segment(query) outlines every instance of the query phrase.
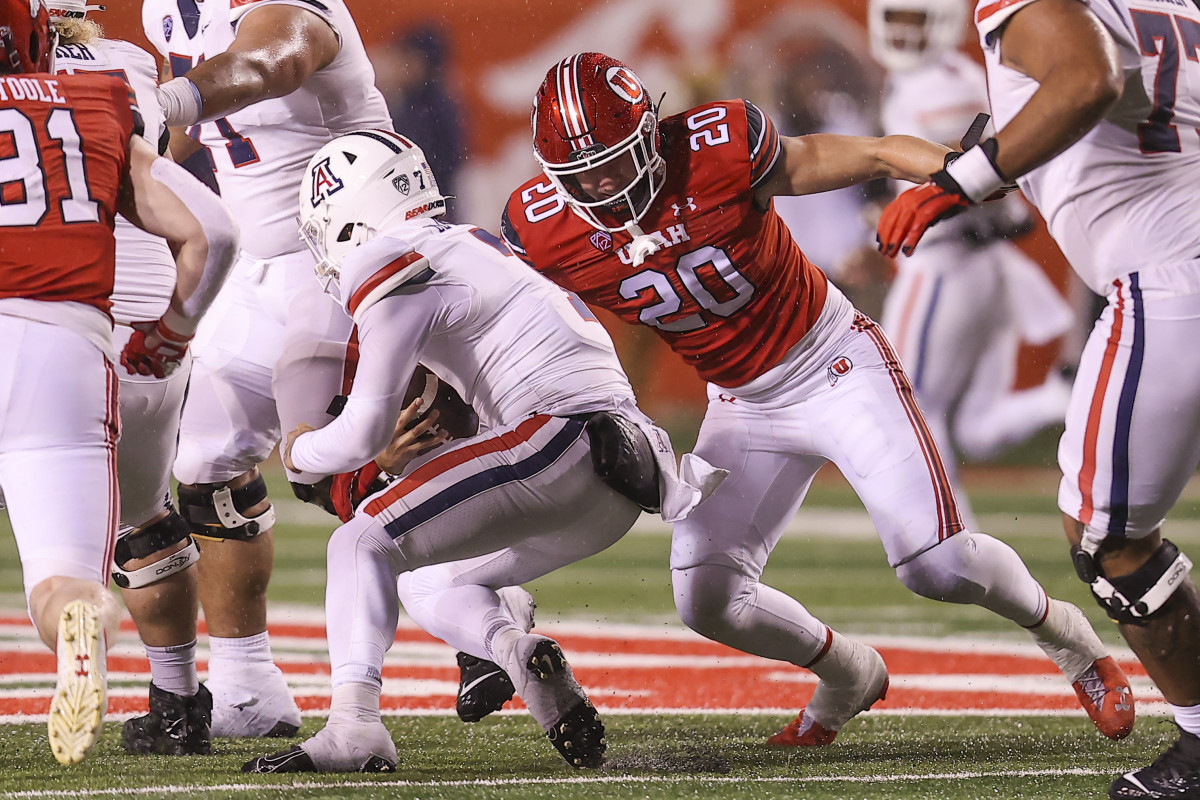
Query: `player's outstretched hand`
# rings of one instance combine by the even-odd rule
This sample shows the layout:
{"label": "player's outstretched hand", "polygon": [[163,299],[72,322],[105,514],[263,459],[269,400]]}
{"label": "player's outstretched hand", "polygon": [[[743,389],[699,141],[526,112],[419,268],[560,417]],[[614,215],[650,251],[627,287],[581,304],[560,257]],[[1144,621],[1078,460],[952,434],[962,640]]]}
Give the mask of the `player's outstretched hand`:
{"label": "player's outstretched hand", "polygon": [[893,258],[901,252],[910,256],[927,230],[939,221],[952,217],[966,210],[972,203],[954,180],[943,170],[932,175],[930,181],[902,193],[885,208],[878,223],[876,239],[880,253]]}
{"label": "player's outstretched hand", "polygon": [[120,361],[129,373],[164,378],[178,367],[186,353],[191,337],[177,334],[164,324],[161,319],[154,322],[133,323],[134,332],[121,353]]}
{"label": "player's outstretched hand", "polygon": [[385,471],[398,475],[414,459],[423,453],[448,441],[451,437],[446,431],[438,426],[438,411],[432,411],[421,418],[422,399],[418,397],[407,406],[399,417],[392,440],[382,453],[374,460]]}

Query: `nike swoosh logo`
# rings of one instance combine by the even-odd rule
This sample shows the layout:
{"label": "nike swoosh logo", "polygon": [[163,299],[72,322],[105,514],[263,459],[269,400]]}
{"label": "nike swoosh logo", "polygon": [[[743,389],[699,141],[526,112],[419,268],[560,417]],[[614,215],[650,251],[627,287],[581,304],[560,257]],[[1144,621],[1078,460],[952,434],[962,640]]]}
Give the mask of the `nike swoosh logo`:
{"label": "nike swoosh logo", "polygon": [[466,685],[461,688],[459,694],[461,696],[466,694],[482,682],[496,675],[504,674],[502,670],[497,670],[485,674]]}

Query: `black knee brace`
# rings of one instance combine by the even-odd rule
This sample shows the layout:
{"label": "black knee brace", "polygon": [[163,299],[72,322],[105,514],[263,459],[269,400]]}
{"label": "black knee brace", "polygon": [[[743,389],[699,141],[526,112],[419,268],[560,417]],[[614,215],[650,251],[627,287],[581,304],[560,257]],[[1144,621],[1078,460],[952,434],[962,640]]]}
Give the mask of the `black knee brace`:
{"label": "black knee brace", "polygon": [[[167,516],[144,528],[120,537],[115,546],[112,576],[115,584],[124,589],[137,588],[151,585],[188,568],[199,559],[199,550],[192,539],[189,525],[172,507]],[[132,560],[145,558],[186,539],[189,544],[182,549],[165,556],[155,563],[127,572],[123,567]]]}
{"label": "black knee brace", "polygon": [[1079,547],[1071,548],[1078,576],[1090,586],[1093,596],[1109,617],[1121,623],[1141,624],[1154,618],[1173,594],[1185,582],[1193,563],[1169,540],[1163,539],[1159,547],[1143,565],[1129,575],[1110,578],[1105,576],[1093,554]]}
{"label": "black knee brace", "polygon": [[265,480],[259,475],[242,487],[231,489],[225,484],[179,485],[180,513],[189,525],[193,535],[208,540],[233,540],[248,541],[275,524],[274,510],[270,505],[255,517],[245,517],[246,510],[268,498]]}

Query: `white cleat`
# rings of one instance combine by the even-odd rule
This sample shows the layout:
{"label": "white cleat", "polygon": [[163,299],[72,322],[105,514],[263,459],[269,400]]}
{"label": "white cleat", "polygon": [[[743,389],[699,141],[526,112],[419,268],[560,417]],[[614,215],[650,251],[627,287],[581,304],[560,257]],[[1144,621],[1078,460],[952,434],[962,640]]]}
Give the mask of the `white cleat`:
{"label": "white cleat", "polygon": [[206,683],[213,697],[211,736],[216,737],[241,738],[272,737],[289,737],[295,735],[301,723],[300,712],[282,672],[273,662],[241,666],[236,679],[226,674],[211,675]]}
{"label": "white cleat", "polygon": [[534,624],[534,615],[536,604],[532,595],[526,590],[520,586],[508,586],[495,590],[502,604],[518,626],[527,633],[531,630]]}
{"label": "white cleat", "polygon": [[48,736],[51,749],[56,760],[65,765],[79,763],[95,743],[107,708],[106,659],[105,635],[98,607],[84,600],[75,600],[65,606],[60,617],[57,635],[57,685],[51,704],[48,722]]}

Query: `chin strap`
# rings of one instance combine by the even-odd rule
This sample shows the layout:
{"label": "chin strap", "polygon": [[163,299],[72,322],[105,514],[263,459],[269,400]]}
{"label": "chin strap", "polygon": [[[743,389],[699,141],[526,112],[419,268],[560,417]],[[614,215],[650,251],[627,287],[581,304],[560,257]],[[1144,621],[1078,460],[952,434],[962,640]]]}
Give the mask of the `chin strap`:
{"label": "chin strap", "polygon": [[650,256],[662,249],[663,243],[655,237],[645,234],[635,221],[631,221],[625,225],[625,229],[633,236],[633,240],[629,246],[629,251],[633,266],[639,266]]}

